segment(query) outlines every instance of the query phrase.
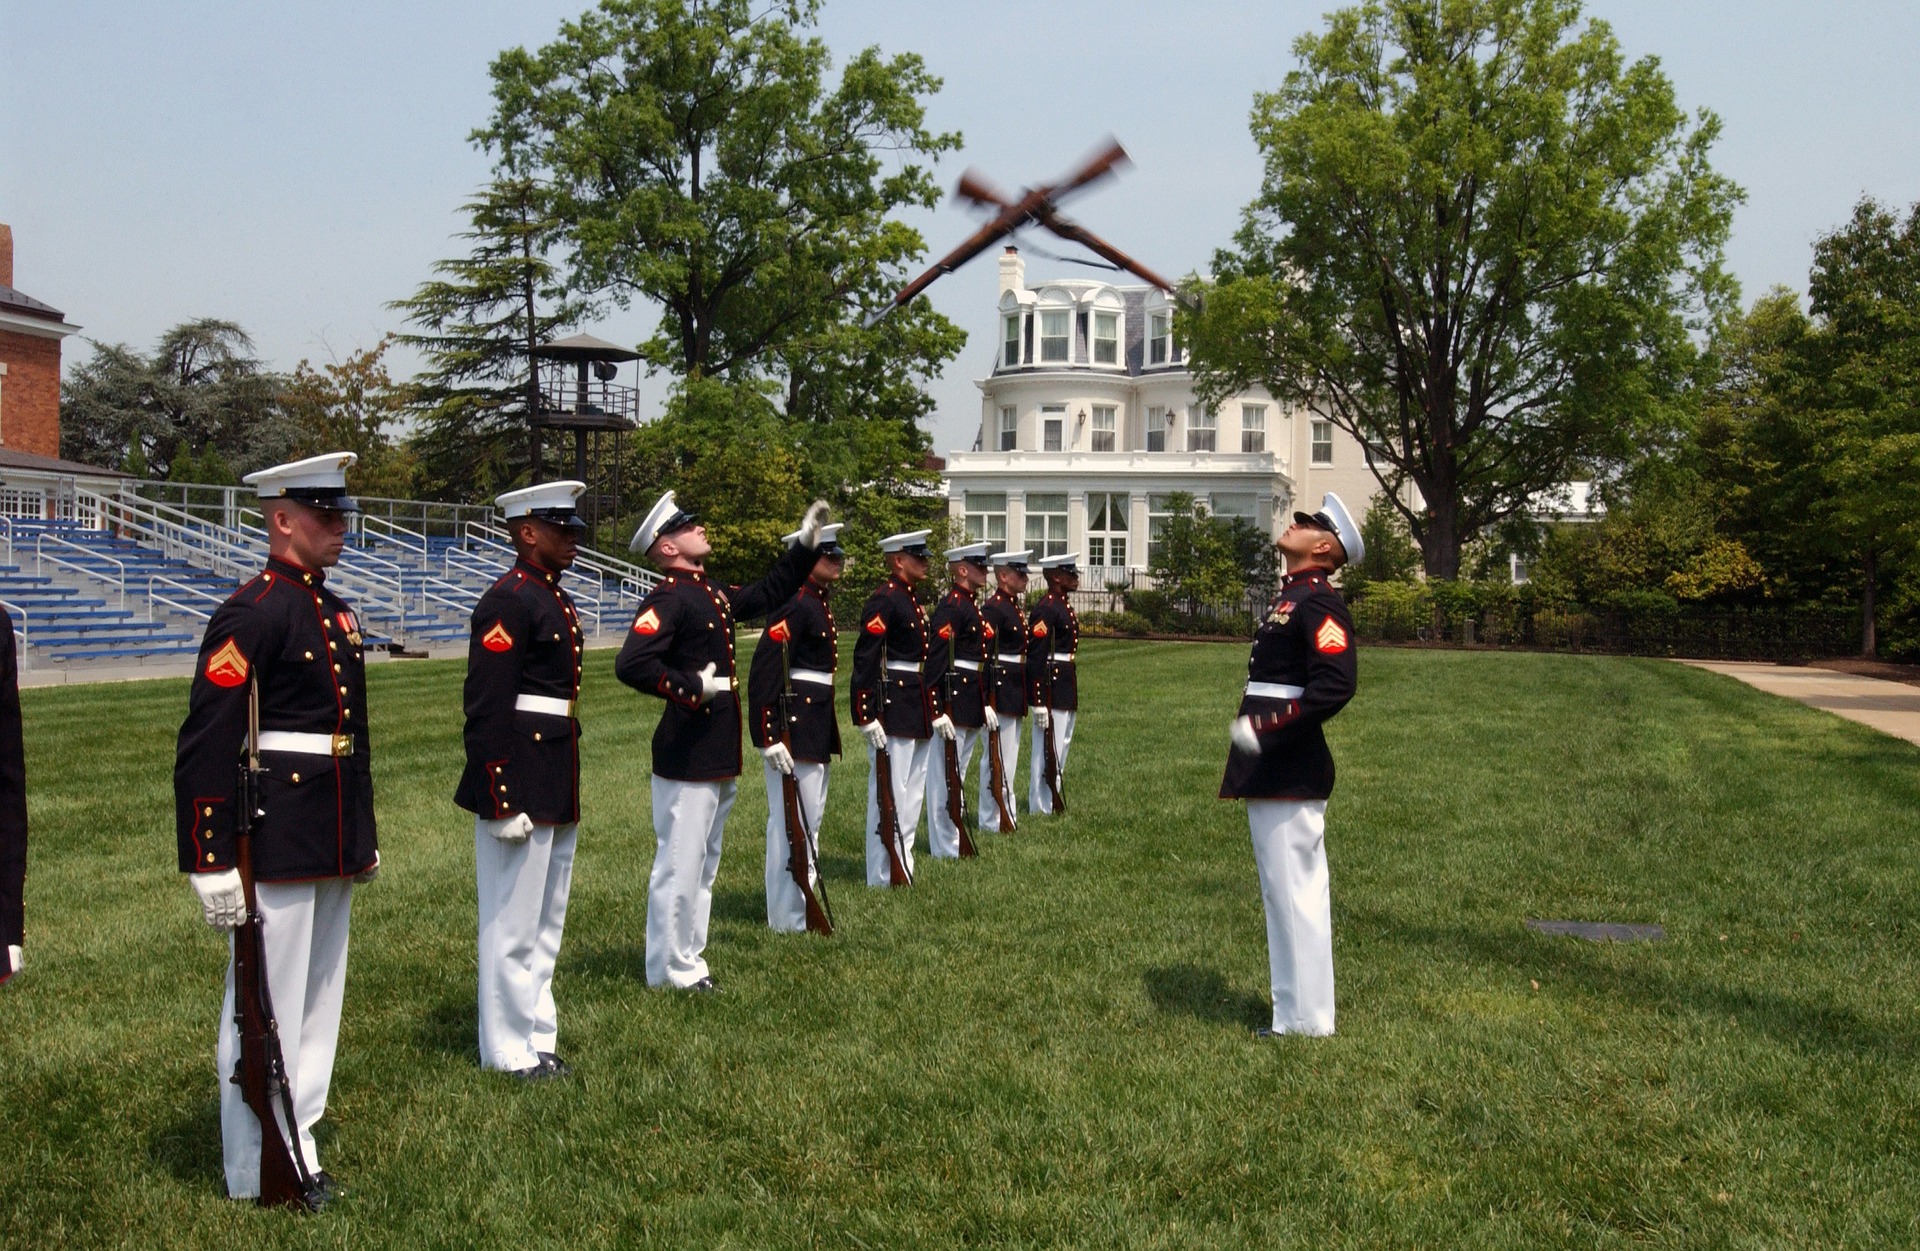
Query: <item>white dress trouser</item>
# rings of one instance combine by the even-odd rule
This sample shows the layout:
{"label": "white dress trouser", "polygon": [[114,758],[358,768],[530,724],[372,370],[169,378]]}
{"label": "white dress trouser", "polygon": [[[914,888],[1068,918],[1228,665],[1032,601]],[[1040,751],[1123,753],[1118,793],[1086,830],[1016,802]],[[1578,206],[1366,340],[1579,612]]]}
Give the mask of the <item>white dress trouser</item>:
{"label": "white dress trouser", "polygon": [[478,1042],[481,1066],[488,1070],[521,1071],[539,1064],[539,1053],[556,1051],[557,1017],[552,984],[565,921],[577,836],[577,824],[536,824],[524,841],[506,842],[491,833],[501,822],[476,817],[475,839],[478,910]]}
{"label": "white dress trouser", "polygon": [[[927,769],[927,802],[929,849],[935,858],[957,858],[959,854],[959,832],[947,813],[947,782],[945,760],[946,742],[937,735],[930,741],[930,757]],[[956,727],[956,744],[964,808],[965,778],[974,752],[980,743],[984,732],[982,728]]]}
{"label": "white dress trouser", "polygon": [[736,796],[737,782],[733,779],[709,782],[681,781],[651,775],[652,818],[656,836],[656,853],[651,873],[646,928],[646,973],[649,986],[690,987],[710,974],[703,955],[707,940],[714,883],[719,867],[725,821]]}
{"label": "white dress trouser", "polygon": [[[1008,813],[1017,820],[1018,793],[1015,782],[1018,764],[1022,719],[1001,713],[998,733],[1006,786],[1004,798]],[[1002,833],[998,808],[993,795],[991,763],[983,732],[978,788],[978,828]]]}
{"label": "white dress trouser", "polygon": [[[1033,724],[1029,764],[1030,778],[1028,812],[1052,813],[1052,797],[1045,780],[1046,766],[1044,742],[1037,718],[1030,717]],[[1052,733],[1056,747],[1060,782],[1064,794],[1064,777],[1076,716],[1076,711],[1054,710],[1051,714]]]}
{"label": "white dress trouser", "polygon": [[[887,736],[887,751],[892,770],[893,796],[902,842],[901,853],[909,874],[914,868],[913,853],[921,808],[926,792],[926,776],[932,748],[931,740]],[[888,849],[881,836],[877,781],[878,771],[874,766],[875,750],[868,746],[869,762],[867,820],[867,881],[869,886],[884,887],[890,884]]]}
{"label": "white dress trouser", "polygon": [[[765,885],[768,926],[778,932],[800,932],[806,929],[805,898],[789,867],[791,852],[785,818],[782,774],[769,763],[763,763],[769,814],[766,829]],[[793,763],[803,821],[812,839],[813,880],[817,882],[819,821],[824,812],[828,786],[828,766],[824,763],[797,761]]]}
{"label": "white dress trouser", "polygon": [[[346,970],[352,886],[349,878],[330,878],[309,881],[256,883],[256,899],[262,916],[267,982],[298,1126],[297,1146],[312,1172],[320,1169],[312,1128],[325,1112],[336,1050]],[[241,1060],[233,965],[229,959],[216,1050],[224,1167],[230,1197],[253,1198],[259,1194],[261,1129],[239,1086],[231,1081]],[[276,1101],[275,1116],[286,1134],[284,1113]]]}
{"label": "white dress trouser", "polygon": [[1324,847],[1325,801],[1250,800],[1247,804],[1253,849],[1261,886],[1267,928],[1273,1008],[1272,1027],[1277,1032],[1323,1036],[1335,1033],[1335,1006],[1328,864]]}

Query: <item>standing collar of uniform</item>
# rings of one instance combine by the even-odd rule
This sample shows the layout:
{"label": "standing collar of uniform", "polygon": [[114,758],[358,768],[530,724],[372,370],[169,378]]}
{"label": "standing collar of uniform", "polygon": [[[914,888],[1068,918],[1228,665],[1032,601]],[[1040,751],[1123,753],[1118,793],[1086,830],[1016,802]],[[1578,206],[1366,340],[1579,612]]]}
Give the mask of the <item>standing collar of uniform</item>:
{"label": "standing collar of uniform", "polygon": [[810,593],[825,603],[830,597],[832,584],[822,587],[810,578],[802,583],[800,590],[804,593]]}
{"label": "standing collar of uniform", "polygon": [[299,581],[310,586],[316,586],[324,583],[326,576],[325,571],[310,569],[287,558],[269,555],[267,562],[268,571],[277,573],[282,577]]}
{"label": "standing collar of uniform", "polygon": [[906,592],[910,597],[913,593],[913,586],[907,582],[896,573],[888,573],[888,585]]}
{"label": "standing collar of uniform", "polygon": [[1323,580],[1327,579],[1332,571],[1320,566],[1315,565],[1304,567],[1298,570],[1286,573],[1283,578],[1283,586],[1290,586],[1297,582],[1317,576]]}
{"label": "standing collar of uniform", "polygon": [[520,556],[516,558],[515,567],[526,572],[529,577],[536,578],[550,585],[557,585],[562,575],[558,572],[548,570],[526,557]]}

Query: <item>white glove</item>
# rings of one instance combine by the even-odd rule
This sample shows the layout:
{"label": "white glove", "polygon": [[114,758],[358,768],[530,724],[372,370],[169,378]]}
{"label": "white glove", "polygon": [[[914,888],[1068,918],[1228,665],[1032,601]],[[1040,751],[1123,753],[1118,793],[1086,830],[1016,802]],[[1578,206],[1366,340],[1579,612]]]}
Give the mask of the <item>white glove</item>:
{"label": "white glove", "polygon": [[957,737],[956,728],[948,715],[943,714],[934,718],[931,723],[931,729],[943,739],[949,741],[954,741]]}
{"label": "white glove", "polygon": [[1036,705],[1031,709],[1035,726],[1044,731],[1049,729],[1051,720],[1049,711],[1043,706]]}
{"label": "white glove", "polygon": [[710,662],[699,672],[702,688],[700,702],[704,704],[710,701],[718,694],[732,689],[729,680],[717,676],[717,662]]}
{"label": "white glove", "polygon": [[202,903],[205,923],[217,929],[235,929],[245,920],[245,897],[238,869],[229,869],[221,872],[189,874],[189,881]]}
{"label": "white glove", "polygon": [[481,823],[489,835],[502,842],[515,844],[525,842],[532,831],[535,824],[529,815],[523,812],[510,817],[494,820],[486,820]]}
{"label": "white glove", "polygon": [[999,728],[999,717],[995,709],[990,705],[983,708],[984,726],[990,732],[997,732]]}
{"label": "white glove", "polygon": [[774,767],[776,771],[784,775],[792,775],[794,768],[794,758],[785,744],[774,742],[762,750],[763,758]]}
{"label": "white glove", "polygon": [[1230,728],[1230,739],[1234,750],[1249,755],[1258,755],[1261,750],[1261,744],[1250,717],[1242,716],[1234,720]]}
{"label": "white glove", "polygon": [[828,506],[825,500],[816,499],[807,509],[799,528],[798,545],[803,548],[811,549],[818,547],[821,528],[826,524],[828,516]]}
{"label": "white glove", "polygon": [[870,746],[877,751],[884,751],[886,747],[886,733],[883,725],[876,719],[858,727],[860,731]]}
{"label": "white glove", "polygon": [[352,883],[363,885],[372,882],[378,875],[380,867],[379,855],[377,849],[373,862],[364,869],[352,876]]}
{"label": "white glove", "polygon": [[24,969],[24,959],[22,946],[10,944],[7,948],[10,962],[9,966],[13,973],[17,974]]}

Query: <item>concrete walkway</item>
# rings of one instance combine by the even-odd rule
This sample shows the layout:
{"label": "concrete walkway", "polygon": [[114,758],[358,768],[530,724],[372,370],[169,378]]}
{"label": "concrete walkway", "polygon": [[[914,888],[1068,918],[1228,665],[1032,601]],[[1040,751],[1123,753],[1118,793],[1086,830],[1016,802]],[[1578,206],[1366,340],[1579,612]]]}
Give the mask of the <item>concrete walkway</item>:
{"label": "concrete walkway", "polygon": [[1920,746],[1920,687],[1881,679],[1811,667],[1752,662],[1688,660],[1681,663],[1730,676],[1768,693],[1779,695],[1868,726]]}

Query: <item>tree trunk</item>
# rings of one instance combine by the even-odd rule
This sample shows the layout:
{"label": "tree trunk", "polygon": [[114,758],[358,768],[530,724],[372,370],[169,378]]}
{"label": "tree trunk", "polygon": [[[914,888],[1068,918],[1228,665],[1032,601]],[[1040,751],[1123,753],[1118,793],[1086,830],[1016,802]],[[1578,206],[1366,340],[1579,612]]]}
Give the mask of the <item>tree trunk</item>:
{"label": "tree trunk", "polygon": [[1863,588],[1861,604],[1862,615],[1861,622],[1862,636],[1861,657],[1873,660],[1877,656],[1876,609],[1877,553],[1870,548],[1865,553],[1863,563]]}
{"label": "tree trunk", "polygon": [[1459,573],[1462,539],[1458,531],[1458,505],[1451,497],[1430,497],[1427,501],[1427,524],[1421,542],[1424,571],[1428,578],[1455,579]]}

